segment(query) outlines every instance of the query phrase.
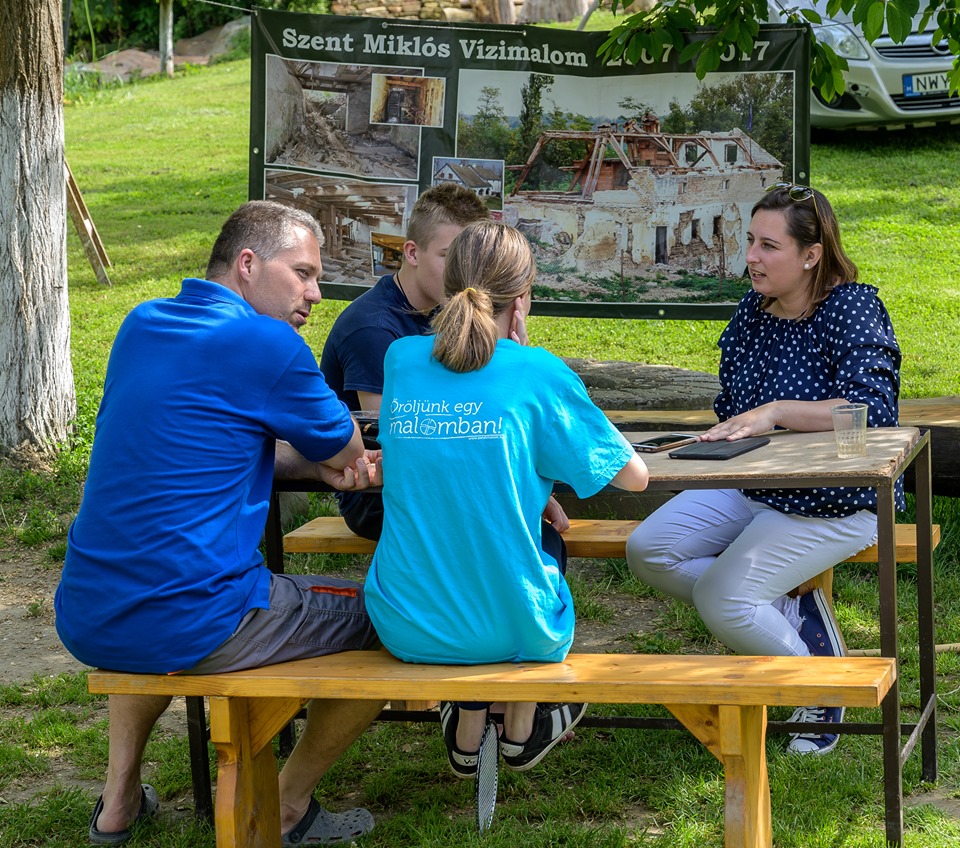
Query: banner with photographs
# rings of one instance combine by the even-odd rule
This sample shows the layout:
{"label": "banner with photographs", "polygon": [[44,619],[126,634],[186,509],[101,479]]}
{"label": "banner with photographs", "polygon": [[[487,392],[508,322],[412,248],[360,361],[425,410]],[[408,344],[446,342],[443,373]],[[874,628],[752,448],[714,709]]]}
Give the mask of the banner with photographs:
{"label": "banner with photographs", "polygon": [[483,197],[493,216],[521,229],[534,247],[538,265],[534,310],[539,314],[677,318],[725,318],[749,284],[744,278],[746,232],[752,204],[777,181],[809,182],[809,39],[805,27],[763,27],[751,56],[731,49],[717,71],[698,81],[692,62],[680,65],[671,46],[656,58],[644,54],[636,65],[602,64],[595,56],[606,34],[527,26],[464,24],[255,11],[252,59],[250,197],[275,199],[310,211],[324,228],[324,296],[351,300],[400,263],[408,213],[420,192],[441,182],[457,182]]}

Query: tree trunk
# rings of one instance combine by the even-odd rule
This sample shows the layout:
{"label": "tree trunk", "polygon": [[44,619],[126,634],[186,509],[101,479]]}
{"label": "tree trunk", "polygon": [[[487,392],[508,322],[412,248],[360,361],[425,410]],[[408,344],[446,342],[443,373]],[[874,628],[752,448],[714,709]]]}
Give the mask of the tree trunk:
{"label": "tree trunk", "polygon": [[27,443],[45,452],[66,439],[76,408],[70,352],[70,328],[66,259],[66,205],[62,95],[63,74],[61,6],[58,0],[0,0],[0,209],[4,220],[0,232],[0,453]]}
{"label": "tree trunk", "polygon": [[473,0],[472,9],[476,20],[485,23],[515,24],[516,18],[514,0]]}
{"label": "tree trunk", "polygon": [[525,0],[518,18],[518,23],[563,22],[571,20],[586,13],[590,5],[590,0]]}
{"label": "tree trunk", "polygon": [[160,63],[160,73],[168,77],[174,77],[173,22],[174,18],[173,11],[173,0],[159,0],[159,41]]}

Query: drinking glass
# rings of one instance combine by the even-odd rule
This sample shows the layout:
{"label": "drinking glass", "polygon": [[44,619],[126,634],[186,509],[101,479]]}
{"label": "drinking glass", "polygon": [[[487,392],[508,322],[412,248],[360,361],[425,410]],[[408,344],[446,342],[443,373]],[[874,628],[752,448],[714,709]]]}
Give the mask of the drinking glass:
{"label": "drinking glass", "polygon": [[866,439],[867,405],[862,403],[852,403],[834,406],[831,410],[838,457],[842,459],[862,456],[866,455]]}

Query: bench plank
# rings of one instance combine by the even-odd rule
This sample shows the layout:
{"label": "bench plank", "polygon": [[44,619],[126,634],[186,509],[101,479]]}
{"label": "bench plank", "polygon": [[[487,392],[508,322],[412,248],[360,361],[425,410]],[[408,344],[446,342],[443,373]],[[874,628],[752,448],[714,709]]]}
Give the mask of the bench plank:
{"label": "bench plank", "polygon": [[888,658],[786,657],[756,657],[721,655],[571,654],[561,663],[508,663],[470,666],[403,663],[384,651],[353,651],[223,674],[203,675],[151,675],[96,670],[89,674],[88,685],[92,693],[227,696],[254,698],[332,698],[402,700],[411,699],[559,702],[564,701],[629,704],[653,703],[789,705],[815,703],[827,706],[877,707],[896,676]]}
{"label": "bench plank", "polygon": [[[377,543],[352,534],[341,517],[324,516],[313,519],[284,536],[284,551],[290,553],[329,553],[372,554]],[[624,558],[627,538],[640,522],[631,520],[570,519],[570,528],[564,535],[569,557]],[[896,528],[896,562],[914,562],[916,558],[917,536],[916,524],[898,524]],[[848,558],[847,562],[877,562],[878,550],[876,544]],[[940,525],[933,525],[933,548],[940,542]]]}

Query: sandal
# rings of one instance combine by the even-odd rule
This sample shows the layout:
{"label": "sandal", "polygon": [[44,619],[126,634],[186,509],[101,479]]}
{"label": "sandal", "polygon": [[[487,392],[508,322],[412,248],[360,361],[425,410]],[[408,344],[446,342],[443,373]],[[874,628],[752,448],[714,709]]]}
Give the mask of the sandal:
{"label": "sandal", "polygon": [[315,798],[311,798],[307,812],[298,824],[287,833],[282,835],[282,846],[289,846],[308,844],[331,844],[351,841],[370,832],[374,826],[373,816],[364,808],[354,808],[341,813],[332,813],[324,809]]}
{"label": "sandal", "polygon": [[99,830],[96,825],[103,808],[103,799],[102,795],[98,798],[92,815],[88,833],[90,843],[97,845],[119,845],[129,840],[132,835],[132,829],[136,824],[154,816],[159,808],[159,799],[156,791],[152,786],[144,784],[142,788],[141,806],[134,820],[126,830],[112,832],[104,832]]}

